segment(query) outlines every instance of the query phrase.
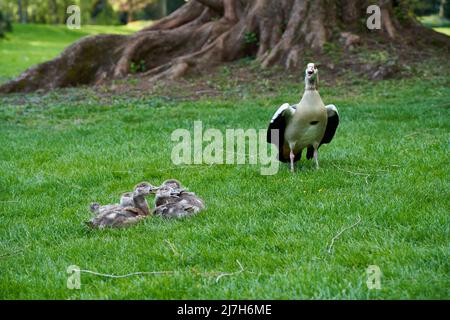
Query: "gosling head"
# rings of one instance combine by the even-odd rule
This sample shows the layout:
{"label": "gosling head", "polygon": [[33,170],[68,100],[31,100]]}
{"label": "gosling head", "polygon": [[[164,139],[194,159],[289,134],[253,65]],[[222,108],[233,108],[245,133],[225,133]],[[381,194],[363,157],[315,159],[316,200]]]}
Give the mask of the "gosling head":
{"label": "gosling head", "polygon": [[100,206],[100,204],[98,203],[91,203],[90,206],[90,210],[93,212],[97,212],[99,210]]}
{"label": "gosling head", "polygon": [[161,198],[170,197],[177,193],[175,191],[171,186],[167,185],[162,185],[157,191],[156,196]]}
{"label": "gosling head", "polygon": [[121,195],[120,201],[120,205],[123,207],[134,207],[133,192],[126,192]]}
{"label": "gosling head", "polygon": [[178,180],[174,179],[170,179],[165,181],[162,183],[162,186],[166,186],[176,189],[176,188],[180,188],[182,187],[180,182]]}
{"label": "gosling head", "polygon": [[150,194],[151,193],[156,193],[156,192],[158,189],[159,188],[152,185],[147,182],[142,182],[138,184],[137,184],[134,189],[133,196],[145,196]]}

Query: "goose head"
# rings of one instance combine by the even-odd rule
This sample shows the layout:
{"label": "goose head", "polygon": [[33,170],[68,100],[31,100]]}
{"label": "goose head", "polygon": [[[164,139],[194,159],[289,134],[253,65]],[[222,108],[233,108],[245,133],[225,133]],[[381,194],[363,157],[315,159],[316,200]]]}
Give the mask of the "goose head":
{"label": "goose head", "polygon": [[121,195],[120,201],[120,205],[123,207],[134,207],[133,192],[126,192]]}
{"label": "goose head", "polygon": [[91,203],[90,206],[90,210],[93,212],[98,212],[99,208],[100,208],[100,204],[98,203]]}
{"label": "goose head", "polygon": [[174,196],[178,194],[178,193],[172,186],[168,185],[162,185],[157,191],[156,196],[161,198],[165,198]]}
{"label": "goose head", "polygon": [[313,90],[317,89],[318,85],[318,70],[317,66],[313,63],[308,63],[308,64],[305,71],[305,81],[306,89],[313,89]]}
{"label": "goose head", "polygon": [[158,187],[156,187],[147,182],[141,182],[135,186],[133,194],[134,197],[139,196],[144,196],[148,195],[152,193],[156,193],[156,192],[158,189]]}
{"label": "goose head", "polygon": [[162,186],[166,186],[170,187],[174,189],[178,189],[181,188],[181,184],[178,180],[174,179],[170,179],[165,181],[162,183]]}

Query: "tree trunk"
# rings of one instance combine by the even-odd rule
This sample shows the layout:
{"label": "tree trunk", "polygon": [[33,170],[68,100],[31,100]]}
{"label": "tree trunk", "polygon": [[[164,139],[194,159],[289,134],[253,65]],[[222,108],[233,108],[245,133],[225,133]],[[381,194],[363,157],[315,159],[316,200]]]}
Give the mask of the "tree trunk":
{"label": "tree trunk", "polygon": [[128,5],[128,10],[127,23],[132,22],[134,19],[134,5],[133,0],[129,0],[127,1]]}
{"label": "tree trunk", "polygon": [[444,18],[445,16],[445,10],[446,0],[441,0],[440,3],[439,12],[439,16],[440,18]]}
{"label": "tree trunk", "polygon": [[160,17],[165,17],[167,14],[167,1],[165,0],[159,0],[158,3],[160,11]]}
{"label": "tree trunk", "polygon": [[[381,30],[367,30],[366,21],[369,15],[365,12],[370,1],[364,0],[310,0],[190,0],[176,11],[152,25],[130,36],[114,35],[102,35],[86,37],[66,48],[60,56],[50,61],[36,66],[26,71],[16,79],[0,87],[0,92],[27,92],[39,89],[49,90],[54,88],[99,83],[127,76],[130,72],[130,64],[145,61],[145,71],[140,75],[152,81],[164,78],[175,79],[189,71],[198,72],[219,64],[252,55],[266,68],[276,64],[289,69],[300,67],[306,51],[320,52],[327,41],[337,41],[343,32],[362,39],[376,37],[377,41],[404,43],[410,34],[409,42],[418,45],[414,37],[419,37],[427,41],[449,43],[448,38],[425,28],[408,16],[397,0],[380,0],[381,14]],[[405,14],[399,19],[401,12]]]}
{"label": "tree trunk", "polygon": [[49,3],[49,8],[51,12],[51,18],[52,16],[50,23],[57,24],[59,23],[58,6],[56,0],[50,0]]}
{"label": "tree trunk", "polygon": [[24,10],[22,6],[22,0],[18,0],[17,2],[18,6],[18,10],[19,20],[20,23],[26,23],[26,19],[24,14]]}

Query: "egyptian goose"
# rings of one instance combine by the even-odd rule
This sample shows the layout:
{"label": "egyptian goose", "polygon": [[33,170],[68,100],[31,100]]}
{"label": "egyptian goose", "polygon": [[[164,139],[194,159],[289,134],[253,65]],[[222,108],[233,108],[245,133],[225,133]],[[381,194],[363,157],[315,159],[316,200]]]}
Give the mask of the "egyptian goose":
{"label": "egyptian goose", "polygon": [[147,182],[141,182],[135,186],[133,194],[133,199],[134,207],[142,211],[144,216],[145,214],[146,216],[150,214],[150,212],[147,201],[146,202],[145,196],[149,195],[151,193],[156,193],[158,189],[158,187],[153,186]]}
{"label": "egyptian goose", "polygon": [[154,215],[159,215],[166,218],[179,218],[193,215],[199,212],[205,208],[204,202],[194,193],[188,191],[182,187],[180,182],[174,179],[172,179],[164,182],[159,188],[156,193]]}
{"label": "egyptian goose", "polygon": [[337,109],[334,105],[329,105],[325,106],[318,92],[318,69],[313,63],[309,63],[305,71],[305,90],[301,101],[295,105],[283,104],[275,113],[270,122],[267,134],[267,142],[276,145],[279,152],[278,159],[283,162],[290,162],[291,172],[294,172],[294,162],[300,160],[303,148],[307,148],[307,152],[306,156],[308,160],[314,158],[316,168],[319,168],[318,157],[318,149],[322,144],[330,142],[333,138],[339,123],[339,115]]}
{"label": "egyptian goose", "polygon": [[91,210],[98,215],[86,222],[87,225],[94,228],[117,227],[123,227],[135,224],[141,220],[141,219],[150,214],[150,211],[145,196],[155,192],[158,188],[155,187],[146,182],[139,183],[141,184],[136,185],[133,192],[128,192],[121,195],[120,204],[116,204],[100,206],[98,203],[91,204]]}
{"label": "egyptian goose", "polygon": [[119,205],[123,207],[134,207],[135,205],[134,198],[134,192],[126,192],[121,195]]}
{"label": "egyptian goose", "polygon": [[117,209],[128,207],[134,207],[133,192],[126,192],[121,195],[119,204],[115,204],[101,205],[98,203],[91,203],[90,208],[90,210],[94,213],[98,215]]}
{"label": "egyptian goose", "polygon": [[145,215],[139,214],[139,210],[130,207],[124,208],[118,206],[114,208],[110,208],[97,216],[86,222],[85,222],[89,227],[102,229],[107,227],[118,228],[133,225],[137,223],[145,217]]}

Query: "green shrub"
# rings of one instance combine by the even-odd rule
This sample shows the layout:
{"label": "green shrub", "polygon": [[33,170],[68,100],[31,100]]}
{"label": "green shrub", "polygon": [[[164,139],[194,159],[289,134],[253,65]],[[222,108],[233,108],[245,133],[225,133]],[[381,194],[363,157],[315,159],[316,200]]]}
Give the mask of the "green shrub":
{"label": "green shrub", "polygon": [[10,32],[12,31],[12,27],[11,20],[7,15],[0,11],[0,38],[4,37],[4,36],[6,32]]}

